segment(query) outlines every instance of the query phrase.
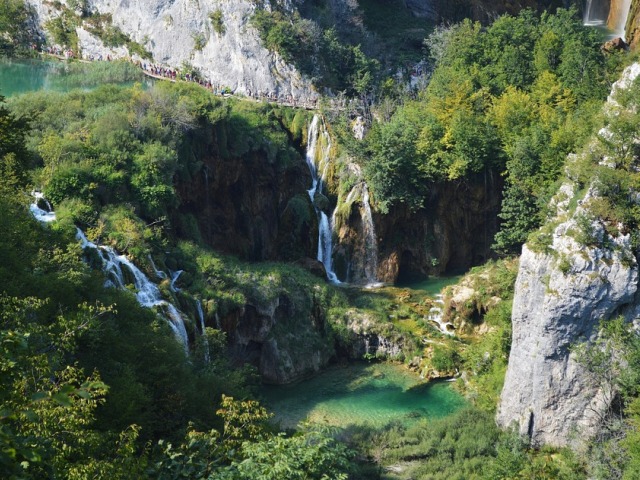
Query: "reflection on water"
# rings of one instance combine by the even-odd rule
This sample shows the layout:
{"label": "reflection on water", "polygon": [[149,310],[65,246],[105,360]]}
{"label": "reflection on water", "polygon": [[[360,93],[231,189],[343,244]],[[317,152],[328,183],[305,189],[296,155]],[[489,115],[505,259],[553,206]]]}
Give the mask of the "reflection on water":
{"label": "reflection on water", "polygon": [[[142,73],[132,65],[110,65],[105,62],[97,62],[93,64],[70,63],[58,60],[22,59],[13,59],[0,57],[0,95],[8,97],[41,90],[65,92],[78,88],[90,89],[105,83],[116,83],[122,85],[133,85],[133,77],[139,81],[142,77]],[[143,85],[147,84],[150,80],[143,80]]]}
{"label": "reflection on water", "polygon": [[336,426],[346,426],[352,424],[368,424],[375,427],[380,427],[392,421],[411,423],[424,418],[436,418],[448,415],[465,405],[464,399],[445,382],[433,383],[422,383],[419,378],[402,367],[390,364],[355,364],[345,367],[333,367],[315,378],[297,384],[284,386],[265,386],[262,391],[266,406],[276,414],[274,420],[286,428],[292,428],[304,420]]}

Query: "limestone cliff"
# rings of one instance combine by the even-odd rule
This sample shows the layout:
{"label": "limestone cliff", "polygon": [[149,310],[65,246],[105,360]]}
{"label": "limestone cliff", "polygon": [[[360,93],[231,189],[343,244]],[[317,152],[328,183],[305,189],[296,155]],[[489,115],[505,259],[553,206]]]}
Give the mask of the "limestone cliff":
{"label": "limestone cliff", "polygon": [[[556,215],[540,233],[537,242],[524,246],[515,288],[512,319],[513,333],[509,363],[497,416],[498,423],[505,428],[515,425],[521,433],[530,436],[533,444],[568,445],[593,435],[599,427],[608,399],[604,392],[587,380],[588,376],[571,351],[572,346],[597,338],[599,323],[629,311],[633,315],[638,287],[638,265],[630,244],[630,234],[612,235],[604,229],[602,220],[586,213],[585,207],[598,196],[597,182],[589,188],[584,198],[580,198],[573,183],[568,180],[555,198]],[[640,73],[640,65],[636,64],[626,70],[621,81],[614,88],[622,87]],[[607,167],[606,157],[600,165]],[[585,244],[585,229],[589,238]],[[599,135],[607,136],[604,129]]]}
{"label": "limestone cliff", "polygon": [[[513,331],[511,352],[497,420],[505,428],[515,424],[522,435],[530,435],[533,444],[565,445],[582,436],[591,436],[598,427],[601,416],[607,407],[601,392],[586,381],[584,369],[575,360],[570,348],[580,342],[595,338],[600,320],[610,318],[624,306],[631,302],[637,289],[638,271],[636,261],[627,262],[631,255],[628,235],[612,239],[602,229],[597,232],[610,246],[603,248],[586,248],[567,234],[577,226],[575,217],[562,223],[553,231],[552,253],[538,253],[525,246],[520,261],[520,267],[516,283],[512,317]],[[563,262],[569,262],[569,270],[564,272]]]}
{"label": "limestone cliff", "polygon": [[[310,84],[293,67],[282,60],[277,54],[270,52],[262,46],[258,33],[251,25],[250,20],[256,7],[255,2],[247,0],[228,1],[219,0],[87,0],[87,9],[92,12],[111,15],[112,23],[153,54],[154,61],[160,64],[178,68],[187,63],[199,70],[203,76],[215,84],[228,87],[236,93],[258,92],[273,93],[286,97],[291,95],[300,100],[316,98],[317,94],[312,89]],[[110,50],[114,56],[124,56],[128,52],[121,50],[107,49],[100,40],[78,27],[80,47],[87,54],[104,55]],[[42,27],[46,21],[59,15],[61,10],[56,7],[56,3],[43,0],[26,0],[36,12],[38,22]],[[215,12],[219,16],[222,28],[214,28],[210,15]]]}

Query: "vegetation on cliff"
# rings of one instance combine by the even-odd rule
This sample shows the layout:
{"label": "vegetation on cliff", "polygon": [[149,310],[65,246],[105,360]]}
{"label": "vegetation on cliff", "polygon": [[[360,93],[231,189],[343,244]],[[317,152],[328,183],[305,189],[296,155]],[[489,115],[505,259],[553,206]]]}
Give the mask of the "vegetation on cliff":
{"label": "vegetation on cliff", "polygon": [[[424,346],[422,334],[430,327],[420,323],[431,304],[339,291],[294,266],[274,264],[251,265],[209,250],[196,212],[186,206],[180,188],[202,175],[204,157],[241,163],[257,157],[281,174],[300,161],[308,115],[303,112],[216,98],[197,86],[160,84],[151,90],[106,86],[90,92],[42,93],[21,97],[0,108],[0,246],[4,260],[0,268],[0,410],[0,467],[5,478],[97,477],[132,478],[348,478],[374,478],[383,474],[390,478],[582,478],[590,468],[586,459],[567,452],[531,449],[516,435],[498,432],[490,416],[503,378],[510,337],[509,303],[515,271],[513,261],[496,262],[469,274],[461,283],[476,293],[455,306],[452,322],[487,331],[481,339],[437,337],[436,347]],[[438,64],[428,87],[413,98],[386,82],[387,106],[363,143],[344,139],[344,147],[362,162],[380,212],[400,203],[422,209],[433,182],[464,182],[469,175],[490,169],[507,172],[502,231],[495,243],[502,252],[514,251],[544,216],[544,205],[560,176],[565,157],[594,130],[594,116],[619,65],[619,56],[601,53],[596,32],[585,30],[568,11],[555,15],[503,17],[487,29],[469,22],[435,32],[427,44]],[[159,288],[195,317],[196,298],[202,301],[206,323],[229,320],[247,305],[291,301],[295,304],[272,332],[288,351],[303,355],[310,346],[329,349],[356,341],[346,326],[356,308],[375,322],[370,332],[404,342],[403,358],[425,354],[435,370],[470,372],[462,388],[475,400],[475,407],[444,420],[407,428],[393,424],[383,431],[357,430],[342,433],[307,427],[294,434],[277,433],[265,423],[270,415],[250,398],[256,372],[232,365],[222,331],[207,327],[188,360],[163,321],[139,305],[128,291],[105,288],[102,274],[91,269],[73,236],[79,225],[91,239],[124,252],[145,269],[184,270],[174,291],[166,279]],[[343,47],[329,30],[309,41],[304,18],[283,22],[278,10],[260,12],[254,22],[282,55],[305,56],[317,47],[329,52],[322,77],[328,86],[370,95],[377,66],[357,46]],[[612,230],[621,222],[637,227],[635,202],[625,193],[636,184],[634,157],[624,147],[615,172],[598,168],[599,158],[585,168],[598,171],[605,199],[592,207]],[[621,419],[624,437],[607,438],[602,455],[603,473],[618,468],[632,478],[637,468],[637,383],[631,368],[621,378],[627,415]],[[54,204],[60,221],[45,229],[27,214],[25,191],[35,184]],[[313,224],[304,191],[286,204],[300,233]],[[624,361],[635,368],[638,354],[633,338],[623,333],[611,338],[625,355]],[[620,116],[608,127],[622,138],[633,137],[639,119]],[[587,352],[596,373],[603,371],[594,359],[620,369],[619,360]],[[346,438],[369,464],[352,467],[354,454],[335,438]],[[304,319],[313,319],[324,334],[295,330]],[[336,58],[348,66],[346,79],[336,76]],[[615,138],[603,147],[608,156],[620,150]],[[191,339],[197,328],[188,324]]]}

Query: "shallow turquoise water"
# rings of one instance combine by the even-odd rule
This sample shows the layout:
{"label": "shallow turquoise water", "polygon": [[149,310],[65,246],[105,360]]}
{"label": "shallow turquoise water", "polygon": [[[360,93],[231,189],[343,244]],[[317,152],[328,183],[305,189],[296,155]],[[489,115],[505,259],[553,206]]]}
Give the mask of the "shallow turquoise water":
{"label": "shallow turquoise water", "polygon": [[60,76],[61,67],[60,62],[56,62],[25,59],[16,60],[2,58],[0,61],[0,95],[7,96],[11,96],[32,91],[37,91],[42,89],[64,91],[64,85],[54,81],[55,78]]}
{"label": "shallow turquoise water", "polygon": [[442,289],[450,285],[456,284],[462,277],[462,275],[458,275],[456,276],[430,277],[425,280],[398,285],[398,287],[407,288],[426,292],[429,296],[434,296],[440,293]]}
{"label": "shallow turquoise water", "polygon": [[262,391],[266,406],[276,414],[274,420],[286,428],[293,428],[302,421],[307,420],[316,423],[342,427],[353,424],[361,425],[368,424],[374,427],[381,427],[390,422],[397,421],[409,424],[421,419],[445,417],[466,405],[466,401],[445,382],[435,382],[424,383],[414,374],[400,366],[389,364],[366,364],[362,363],[341,367],[333,367],[312,379],[292,385],[280,386],[265,386]]}
{"label": "shallow turquoise water", "polygon": [[[78,73],[78,64],[74,65],[75,74],[70,74],[71,64],[62,60],[39,59],[14,59],[0,57],[0,95],[8,97],[41,90],[64,92],[79,88],[87,89],[94,88],[100,84],[99,80],[92,81],[91,76]],[[97,65],[80,64],[80,67],[88,71]],[[133,81],[124,81],[122,82],[114,82],[120,85],[133,85]],[[142,80],[143,86],[148,86],[152,81],[148,79]]]}

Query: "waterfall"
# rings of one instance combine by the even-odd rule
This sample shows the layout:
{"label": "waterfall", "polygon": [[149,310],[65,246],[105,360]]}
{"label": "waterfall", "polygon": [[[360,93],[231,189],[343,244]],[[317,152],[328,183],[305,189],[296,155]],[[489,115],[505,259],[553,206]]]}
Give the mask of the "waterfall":
{"label": "waterfall", "polygon": [[444,302],[442,294],[438,294],[434,303],[435,305],[431,308],[429,313],[426,319],[433,322],[437,324],[440,331],[447,335],[453,335],[455,328],[452,324],[443,321],[443,312]]}
{"label": "waterfall", "polygon": [[[76,239],[80,241],[83,250],[88,249],[95,250],[102,262],[102,269],[107,278],[105,282],[105,287],[125,288],[126,282],[123,267],[126,267],[133,277],[136,291],[136,298],[139,304],[148,308],[156,308],[163,310],[170,326],[179,342],[183,344],[186,353],[188,354],[188,337],[182,315],[174,305],[162,299],[161,293],[157,286],[124,255],[118,255],[116,251],[106,246],[98,246],[88,240],[83,231],[76,227]],[[50,205],[40,192],[31,192],[35,200],[30,206],[30,212],[39,222],[48,223],[56,220],[56,216]],[[153,266],[156,275],[162,279],[162,272],[158,272],[154,264]],[[47,207],[48,211],[39,207],[43,204]]]}
{"label": "waterfall", "polygon": [[599,0],[587,0],[585,8],[583,17],[583,21],[585,26],[601,26],[606,24],[607,20],[608,11],[606,9],[606,4],[604,4]]}
{"label": "waterfall", "polygon": [[102,261],[102,270],[106,273],[108,278],[104,285],[108,287],[125,288],[126,282],[123,267],[127,269],[133,277],[137,302],[145,308],[158,308],[164,311],[169,320],[169,324],[179,342],[183,344],[186,352],[188,352],[188,338],[183,317],[176,307],[162,298],[160,291],[156,285],[134,264],[125,255],[120,255],[110,247],[97,245],[89,241],[81,230],[76,228],[76,237],[81,243],[83,249],[90,249],[98,252]]}
{"label": "waterfall", "polygon": [[363,183],[363,198],[362,196],[363,212],[362,218],[363,224],[363,229],[365,237],[365,273],[368,284],[373,286],[377,286],[378,254],[378,247],[374,224],[369,199],[369,193],[366,183]]}
{"label": "waterfall", "polygon": [[612,30],[614,37],[620,37],[624,40],[626,40],[626,26],[627,18],[630,12],[632,0],[620,0],[620,5],[615,10],[611,10],[608,20],[608,27]]}
{"label": "waterfall", "polygon": [[180,276],[183,272],[183,270],[178,270],[174,272],[170,272],[171,276],[170,289],[175,292],[179,292],[181,290],[175,285]]}
{"label": "waterfall", "polygon": [[[378,245],[377,240],[370,202],[368,187],[364,180],[358,183],[351,189],[344,202],[350,209],[352,204],[358,201],[361,205],[359,210],[362,226],[362,270],[363,278],[358,275],[358,279],[362,278],[365,282],[367,288],[376,288],[383,285],[377,280],[378,262]],[[357,175],[361,176],[361,171],[355,167]]]}
{"label": "waterfall", "polygon": [[[31,194],[34,198],[34,202],[30,206],[30,211],[33,217],[37,220],[43,223],[48,223],[52,222],[56,220],[56,215],[52,208],[50,203],[45,199],[42,193],[34,190]],[[47,210],[40,208],[39,204],[44,204],[47,208]]]}
{"label": "waterfall", "polygon": [[[315,114],[309,127],[307,142],[306,161],[312,177],[312,185],[308,192],[310,198],[318,217],[318,223],[319,229],[317,258],[324,266],[329,280],[333,283],[340,283],[332,267],[332,255],[333,251],[332,242],[332,226],[327,215],[316,205],[315,200],[316,193],[322,193],[323,180],[325,182],[329,166],[331,145],[329,135],[324,128],[318,115]],[[326,145],[321,145],[320,155],[318,154],[319,146],[319,141],[322,135]]]}
{"label": "waterfall", "polygon": [[201,334],[203,338],[204,354],[204,359],[206,364],[210,363],[210,359],[209,346],[208,339],[206,335],[205,328],[204,314],[201,300],[197,300],[196,303],[197,311],[201,329]]}
{"label": "waterfall", "polygon": [[616,0],[609,2],[605,2],[601,0],[587,0],[584,11],[583,22],[585,26],[607,26],[611,33],[610,39],[620,37],[625,40],[626,22],[631,9],[632,0]]}

